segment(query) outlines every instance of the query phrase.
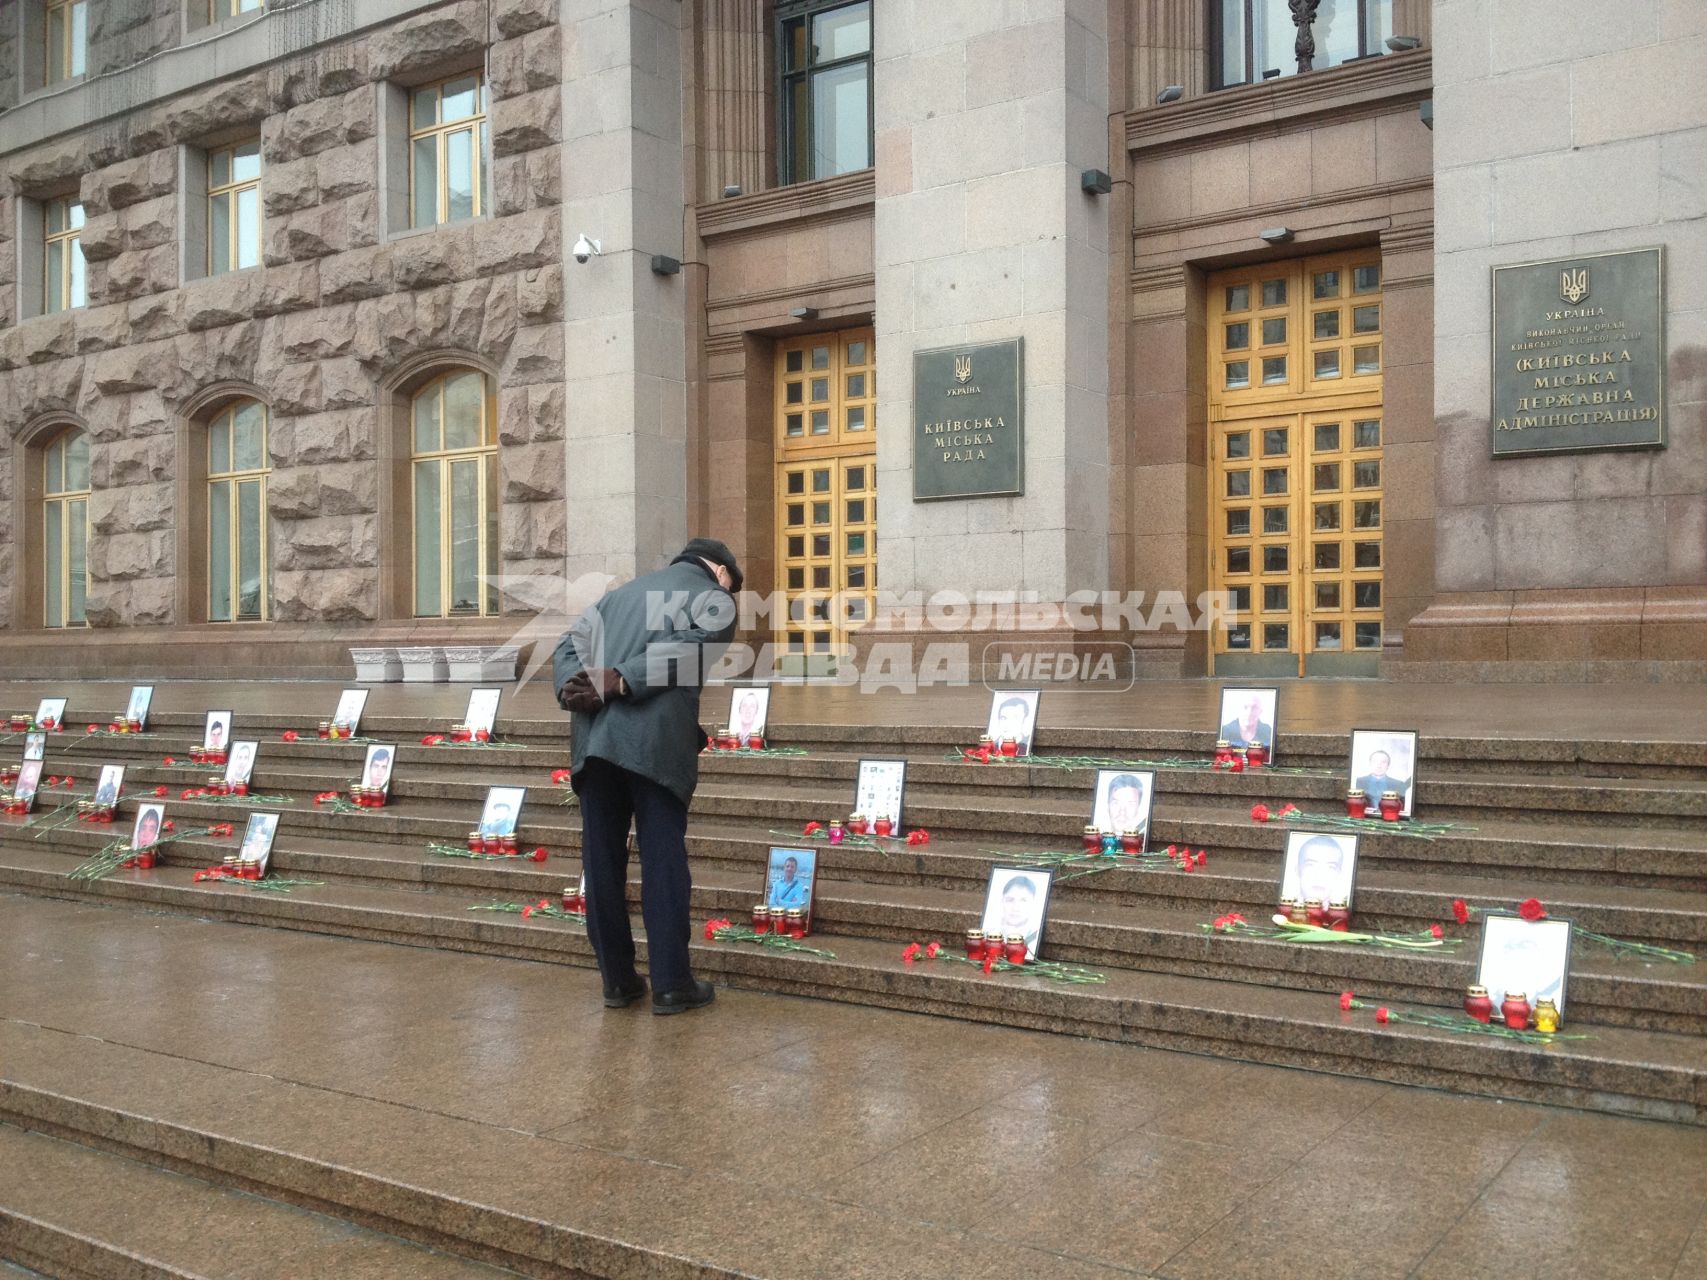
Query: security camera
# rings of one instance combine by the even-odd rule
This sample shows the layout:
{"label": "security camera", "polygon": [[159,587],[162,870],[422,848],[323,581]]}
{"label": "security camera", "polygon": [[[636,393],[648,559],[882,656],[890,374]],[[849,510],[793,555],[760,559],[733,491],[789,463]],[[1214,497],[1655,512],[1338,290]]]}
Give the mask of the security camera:
{"label": "security camera", "polygon": [[594,256],[602,255],[601,241],[591,239],[584,233],[580,234],[571,251],[573,256],[578,263],[585,264]]}

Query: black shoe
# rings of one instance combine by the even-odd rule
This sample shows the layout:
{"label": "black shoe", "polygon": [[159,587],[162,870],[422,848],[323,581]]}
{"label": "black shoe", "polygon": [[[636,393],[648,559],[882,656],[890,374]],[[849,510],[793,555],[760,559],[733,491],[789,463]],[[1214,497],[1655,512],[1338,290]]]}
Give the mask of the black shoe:
{"label": "black shoe", "polygon": [[715,989],[709,981],[695,980],[689,989],[669,992],[654,992],[652,1006],[655,1015],[670,1015],[707,1006],[715,1000]]}
{"label": "black shoe", "polygon": [[645,996],[647,992],[646,982],[641,977],[636,976],[630,980],[614,986],[607,985],[604,989],[604,1004],[606,1008],[617,1009],[626,1008]]}

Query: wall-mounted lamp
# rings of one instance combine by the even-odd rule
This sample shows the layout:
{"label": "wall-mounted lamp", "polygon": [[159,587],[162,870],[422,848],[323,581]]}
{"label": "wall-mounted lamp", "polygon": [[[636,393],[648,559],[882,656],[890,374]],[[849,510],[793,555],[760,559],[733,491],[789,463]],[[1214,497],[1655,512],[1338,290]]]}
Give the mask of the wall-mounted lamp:
{"label": "wall-mounted lamp", "polygon": [[652,255],[650,263],[651,269],[655,274],[666,276],[680,274],[682,263],[677,259],[664,255]]}
{"label": "wall-mounted lamp", "polygon": [[1290,228],[1282,226],[1263,229],[1259,234],[1259,238],[1270,244],[1278,244],[1285,243],[1293,239],[1293,232]]}
{"label": "wall-mounted lamp", "polygon": [[1432,131],[1434,119],[1432,98],[1419,102],[1419,115],[1424,126]]}
{"label": "wall-mounted lamp", "polygon": [[1385,40],[1386,48],[1394,52],[1401,52],[1413,50],[1419,47],[1422,43],[1420,37],[1412,35],[1394,35]]}
{"label": "wall-mounted lamp", "polygon": [[743,194],[743,189],[740,184],[728,184],[723,189],[722,193],[724,198],[730,198],[737,197]]}
{"label": "wall-mounted lamp", "polygon": [[1081,190],[1089,194],[1098,195],[1104,195],[1109,194],[1112,188],[1112,180],[1110,174],[1097,169],[1089,169],[1082,172],[1081,177]]}
{"label": "wall-mounted lamp", "polygon": [[1175,84],[1166,86],[1157,93],[1155,101],[1159,105],[1170,103],[1181,99],[1184,93],[1184,86]]}
{"label": "wall-mounted lamp", "polygon": [[818,309],[810,306],[805,306],[792,309],[789,313],[792,320],[803,321],[816,319],[819,314]]}

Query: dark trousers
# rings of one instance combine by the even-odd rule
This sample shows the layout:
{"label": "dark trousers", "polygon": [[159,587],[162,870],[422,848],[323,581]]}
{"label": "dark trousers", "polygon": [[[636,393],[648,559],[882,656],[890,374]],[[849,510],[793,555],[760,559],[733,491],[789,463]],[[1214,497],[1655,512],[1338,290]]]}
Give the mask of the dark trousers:
{"label": "dark trousers", "polygon": [[577,781],[582,819],[587,928],[607,988],[631,981],[636,976],[635,947],[626,899],[628,844],[631,824],[637,828],[642,878],[642,913],[648,940],[653,992],[688,990],[693,981],[689,959],[691,879],[685,843],[687,808],[672,792],[654,781],[597,757],[586,762]]}

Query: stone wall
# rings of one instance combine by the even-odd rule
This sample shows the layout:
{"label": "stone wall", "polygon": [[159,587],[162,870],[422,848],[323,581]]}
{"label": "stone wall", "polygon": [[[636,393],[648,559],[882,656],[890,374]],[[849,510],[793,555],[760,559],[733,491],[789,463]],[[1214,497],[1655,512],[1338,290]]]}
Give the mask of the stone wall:
{"label": "stone wall", "polygon": [[[1435,7],[1437,264],[1435,396],[1439,445],[1436,603],[1422,621],[1426,656],[1444,660],[1603,663],[1707,658],[1707,309],[1707,99],[1697,90],[1707,75],[1707,6],[1685,0],[1633,0],[1612,8],[1585,0],[1511,0],[1496,7],[1470,0],[1437,0]],[[1499,459],[1490,458],[1490,271],[1495,265],[1654,245],[1666,248],[1668,445],[1665,450]]]}
{"label": "stone wall", "polygon": [[[560,572],[565,551],[558,27],[550,0],[496,0],[486,3],[463,0],[410,17],[375,34],[314,50],[130,114],[122,128],[91,129],[0,160],[0,228],[17,226],[19,198],[77,182],[85,205],[89,307],[17,324],[11,245],[0,254],[0,291],[9,328],[0,334],[0,400],[9,449],[0,465],[0,520],[12,520],[12,469],[25,454],[20,433],[50,413],[76,414],[93,438],[89,618],[93,626],[190,622],[202,593],[204,537],[180,535],[179,489],[202,438],[181,423],[214,386],[254,387],[271,408],[269,496],[273,617],[281,621],[358,621],[397,615],[402,592],[381,598],[383,556],[407,583],[409,551],[387,534],[395,513],[382,465],[400,418],[389,408],[401,377],[461,360],[490,368],[498,384],[502,570]],[[491,84],[491,217],[420,233],[383,234],[379,185],[384,82],[431,79],[485,63]],[[180,150],[246,125],[259,132],[263,146],[264,267],[180,285]],[[134,52],[152,41],[154,26],[127,2],[124,17],[101,30]],[[11,531],[0,523],[0,579],[13,584]]]}

